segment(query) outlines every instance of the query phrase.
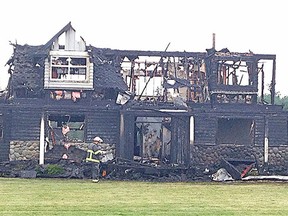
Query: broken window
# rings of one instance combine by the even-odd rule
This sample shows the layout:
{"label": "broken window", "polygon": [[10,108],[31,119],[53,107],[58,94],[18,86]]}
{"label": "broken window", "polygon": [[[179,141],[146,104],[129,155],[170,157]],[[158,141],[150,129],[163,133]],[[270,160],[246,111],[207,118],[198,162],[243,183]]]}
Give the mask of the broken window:
{"label": "broken window", "polygon": [[134,156],[139,156],[142,160],[149,159],[153,159],[159,161],[166,162],[164,161],[169,161],[170,157],[171,132],[171,118],[163,117],[137,117],[135,127],[135,135],[134,152]]}
{"label": "broken window", "polygon": [[84,142],[85,138],[85,116],[83,115],[60,115],[54,114],[56,115],[49,115],[48,119],[49,135],[49,140],[53,145],[57,144],[61,144],[63,142]]}
{"label": "broken window", "polygon": [[51,56],[51,62],[50,60],[51,66],[50,77],[51,79],[66,80],[82,81],[87,79],[87,75],[89,59],[86,57],[82,57],[62,56]]}
{"label": "broken window", "polygon": [[216,143],[219,144],[232,144],[249,145],[254,143],[255,123],[256,122],[252,119],[232,118],[219,118],[218,120],[218,124],[216,138]]}
{"label": "broken window", "polygon": [[252,76],[250,76],[251,72],[251,63],[239,61],[219,61],[218,64],[217,82],[218,84],[229,85],[239,85],[243,86],[252,85],[253,81]]}

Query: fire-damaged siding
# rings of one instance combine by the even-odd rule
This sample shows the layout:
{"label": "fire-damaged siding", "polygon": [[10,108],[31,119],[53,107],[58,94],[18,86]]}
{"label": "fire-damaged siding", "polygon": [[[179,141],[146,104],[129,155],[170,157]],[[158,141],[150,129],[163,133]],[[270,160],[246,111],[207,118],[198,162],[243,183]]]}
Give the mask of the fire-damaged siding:
{"label": "fire-damaged siding", "polygon": [[119,111],[117,110],[108,110],[102,109],[104,110],[97,110],[89,112],[86,116],[87,128],[86,130],[87,134],[87,141],[92,140],[95,136],[99,136],[103,139],[105,143],[114,144],[118,143],[119,141]]}
{"label": "fire-damaged siding", "polygon": [[267,117],[268,123],[268,134],[269,144],[270,146],[274,146],[287,145],[287,116],[279,114],[278,114]]}
{"label": "fire-damaged siding", "polygon": [[174,163],[185,164],[189,164],[190,162],[190,157],[189,132],[189,120],[188,116],[184,116],[180,117],[179,116],[175,118],[172,118],[172,135],[171,156],[171,162]]}
{"label": "fire-damaged siding", "polygon": [[40,126],[41,116],[42,112],[36,108],[30,109],[32,108],[27,108],[23,107],[20,109],[13,109],[11,113],[11,119],[10,119],[12,127],[11,130],[11,136],[10,140],[19,140],[24,141],[39,140],[40,136]]}
{"label": "fire-damaged siding", "polygon": [[6,110],[4,112],[4,110],[0,112],[0,128],[1,132],[0,137],[0,161],[5,161],[9,160],[9,150],[10,146],[9,142],[10,130],[11,129],[10,124],[10,120],[9,122],[10,116],[10,112]]}
{"label": "fire-damaged siding", "polygon": [[[250,130],[251,139],[248,143],[249,136],[247,131],[247,138],[241,139],[240,143],[226,143],[228,144],[259,145],[263,145],[264,140],[265,122],[264,115],[255,115],[255,113],[244,113],[239,111],[229,112],[216,112],[212,111],[212,112],[207,111],[202,114],[194,114],[195,124],[194,126],[195,142],[196,145],[213,145],[220,144],[217,139],[223,138],[225,131],[221,133],[221,137],[217,137],[217,132],[222,129],[219,123],[219,119],[228,119],[226,120],[234,119],[234,123],[239,124],[238,127],[242,127],[245,125],[242,125],[243,121],[247,120],[247,122],[251,122],[251,126],[247,127],[246,131]],[[226,133],[236,132],[238,131],[229,131],[227,130]],[[233,134],[226,135],[233,137]],[[221,130],[225,130],[225,128]]]}
{"label": "fire-damaged siding", "polygon": [[265,130],[265,117],[263,116],[254,116],[255,122],[255,127],[254,140],[254,144],[257,146],[264,146]]}
{"label": "fire-damaged siding", "polygon": [[216,138],[217,122],[217,118],[214,116],[207,115],[207,113],[203,114],[196,114],[194,117],[195,124],[194,122],[194,124],[195,144],[204,145],[215,145],[216,143]]}

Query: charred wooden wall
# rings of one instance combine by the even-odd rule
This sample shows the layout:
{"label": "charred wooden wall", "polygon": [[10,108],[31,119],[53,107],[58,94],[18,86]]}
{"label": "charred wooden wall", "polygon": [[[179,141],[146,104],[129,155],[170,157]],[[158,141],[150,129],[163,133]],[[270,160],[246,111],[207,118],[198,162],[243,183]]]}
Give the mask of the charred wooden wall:
{"label": "charred wooden wall", "polygon": [[[69,115],[85,115],[85,142],[91,142],[95,136],[100,136],[104,141],[106,143],[114,144],[119,143],[119,121],[120,115],[117,106],[112,107],[105,105],[104,107],[102,104],[98,106],[96,105],[86,104],[86,105],[79,103],[73,106],[54,103],[54,105],[51,104],[47,105],[43,104],[43,100],[32,100],[26,99],[26,102],[21,104],[11,104],[6,106],[8,107],[5,112],[0,109],[0,114],[2,114],[3,124],[4,132],[3,130],[4,137],[0,141],[0,160],[5,160],[9,159],[10,141],[36,141],[40,139],[40,125],[42,113],[47,121],[50,114]],[[46,121],[45,133],[48,134],[47,122]]]}
{"label": "charred wooden wall", "polygon": [[0,139],[0,161],[8,161],[9,159],[9,153],[10,145],[9,141],[11,128],[10,120],[11,116],[11,112],[9,110],[0,108],[0,126],[2,129],[2,136]]}
{"label": "charred wooden wall", "polygon": [[[264,140],[266,136],[269,141],[268,153],[269,157],[268,163],[276,165],[281,169],[287,169],[287,160],[286,162],[288,143],[288,128],[287,119],[288,113],[282,110],[281,106],[254,106],[228,105],[222,104],[221,106],[213,107],[212,108],[206,107],[197,108],[193,110],[193,114],[195,121],[194,125],[195,141],[193,145],[191,145],[191,163],[197,166],[212,166],[219,163],[222,158],[255,159],[259,162],[259,165],[263,165],[264,161]],[[240,124],[244,118],[253,120],[253,135],[253,142],[234,143],[224,144],[217,144],[217,134],[218,120],[219,118],[234,119],[238,119]],[[239,125],[239,127],[244,127],[245,125]]]}
{"label": "charred wooden wall", "polygon": [[[216,138],[218,123],[218,119],[222,118],[233,119],[250,119],[254,121],[255,125],[254,132],[254,138],[253,144],[257,146],[263,146],[265,135],[265,131],[268,126],[269,145],[275,145],[273,146],[282,145],[287,145],[287,113],[281,111],[280,107],[276,107],[254,106],[234,104],[228,105],[223,104],[216,107],[211,108],[203,106],[203,107],[194,109],[192,114],[194,117],[195,122],[194,125],[195,144],[200,145],[216,145]],[[265,122],[268,121],[268,124]]]}
{"label": "charred wooden wall", "polygon": [[118,143],[119,137],[119,110],[111,110],[104,108],[96,108],[86,107],[88,108],[80,107],[74,107],[72,110],[71,107],[62,107],[61,109],[57,108],[57,109],[51,107],[44,112],[48,116],[52,114],[67,115],[85,115],[85,142],[91,142],[95,136],[99,136],[103,139],[105,143],[114,144]]}
{"label": "charred wooden wall", "polygon": [[89,103],[78,103],[70,105],[71,101],[66,101],[69,103],[62,103],[57,106],[56,104],[45,107],[45,114],[48,116],[52,114],[67,115],[85,115],[85,142],[92,142],[93,138],[97,136],[101,137],[105,143],[116,144],[119,140],[119,118],[120,120],[119,108],[115,106],[106,105],[102,103],[97,105]]}
{"label": "charred wooden wall", "polygon": [[121,141],[118,146],[117,145],[119,151],[116,150],[116,152],[117,156],[118,156],[129,159],[133,159],[134,151],[134,141],[135,143],[134,137],[134,133],[135,117],[134,115],[126,113],[127,114],[122,114],[123,116],[123,122],[124,120],[122,127],[123,125],[123,137],[120,138]]}
{"label": "charred wooden wall", "polygon": [[42,110],[38,108],[24,107],[20,107],[11,111],[11,119],[10,117],[11,129],[10,140],[32,141],[39,140],[40,138],[40,124],[42,112]]}
{"label": "charred wooden wall", "polygon": [[275,113],[275,114],[267,116],[266,118],[268,123],[267,126],[268,126],[268,130],[269,146],[279,146],[284,145],[288,146],[287,140],[288,142],[287,134],[288,124],[287,126],[288,121],[287,117],[288,116],[283,113]]}
{"label": "charred wooden wall", "polygon": [[[229,118],[250,119],[254,121],[255,121],[254,146],[255,145],[263,145],[265,127],[265,123],[264,116],[256,116],[252,114],[228,113],[223,114],[219,113],[211,113],[206,115],[202,114],[198,115],[199,114],[195,114],[194,118],[195,120],[195,144],[202,145],[215,145],[217,144],[217,140],[216,134],[217,136],[218,120],[220,118]],[[247,144],[249,143],[244,143]]]}
{"label": "charred wooden wall", "polygon": [[189,126],[189,117],[184,115],[180,117],[172,118],[172,135],[171,156],[171,163],[184,164],[189,164],[190,162],[190,158],[189,131],[190,133]]}
{"label": "charred wooden wall", "polygon": [[215,145],[216,143],[216,138],[217,122],[217,118],[211,114],[201,113],[199,114],[195,114],[194,117],[194,143],[198,145]]}
{"label": "charred wooden wall", "polygon": [[85,118],[87,123],[86,128],[86,137],[87,141],[92,141],[95,136],[99,136],[103,139],[105,143],[114,144],[118,143],[119,141],[119,122],[120,117],[119,110],[110,110],[104,109],[98,110],[96,109],[89,112],[86,112]]}

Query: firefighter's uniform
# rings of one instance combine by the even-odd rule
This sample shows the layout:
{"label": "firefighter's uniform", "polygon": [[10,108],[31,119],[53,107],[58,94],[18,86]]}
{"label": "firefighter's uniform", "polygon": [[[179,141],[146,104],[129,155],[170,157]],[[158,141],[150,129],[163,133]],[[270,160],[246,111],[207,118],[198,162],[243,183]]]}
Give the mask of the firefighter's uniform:
{"label": "firefighter's uniform", "polygon": [[101,158],[100,158],[102,153],[100,144],[99,146],[98,143],[94,138],[94,143],[89,144],[88,146],[87,155],[85,161],[88,163],[90,163],[91,169],[92,181],[97,182],[99,181],[100,171],[100,164]]}

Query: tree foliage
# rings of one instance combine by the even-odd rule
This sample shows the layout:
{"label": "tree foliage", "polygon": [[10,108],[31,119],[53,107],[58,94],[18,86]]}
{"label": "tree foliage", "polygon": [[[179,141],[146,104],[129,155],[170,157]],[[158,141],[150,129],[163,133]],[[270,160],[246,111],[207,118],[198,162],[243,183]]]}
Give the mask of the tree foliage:
{"label": "tree foliage", "polygon": [[[274,101],[276,105],[282,105],[284,110],[288,111],[288,96],[281,96],[281,95],[279,92],[275,94],[275,96]],[[264,101],[270,104],[271,104],[271,95],[269,94],[265,94],[264,97]]]}

